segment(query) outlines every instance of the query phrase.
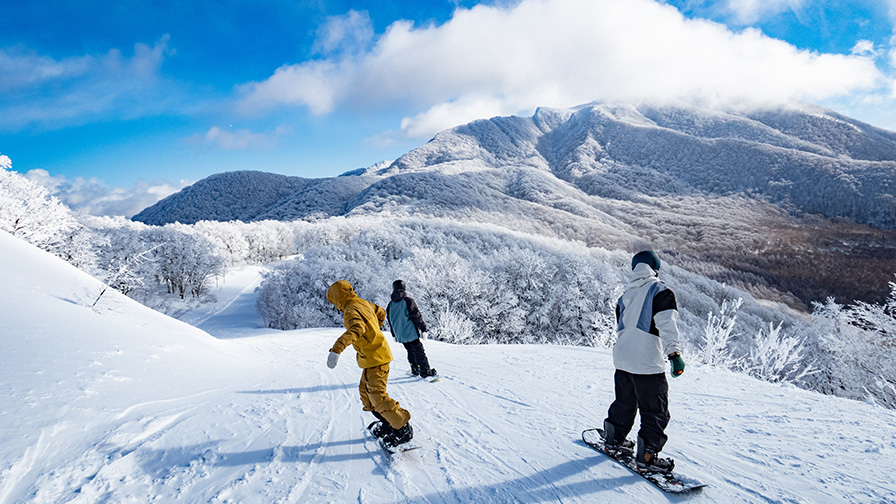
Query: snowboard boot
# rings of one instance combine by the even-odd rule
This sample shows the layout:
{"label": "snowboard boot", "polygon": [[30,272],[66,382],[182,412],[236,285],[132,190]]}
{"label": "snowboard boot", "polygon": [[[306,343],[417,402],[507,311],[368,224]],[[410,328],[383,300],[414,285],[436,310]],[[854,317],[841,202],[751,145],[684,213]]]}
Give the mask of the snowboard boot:
{"label": "snowboard boot", "polygon": [[368,429],[374,437],[379,438],[377,439],[383,438],[391,432],[392,430],[391,426],[386,422],[377,420],[368,425]]}
{"label": "snowboard boot", "polygon": [[427,378],[433,378],[437,376],[437,372],[435,368],[429,368],[428,372],[424,375],[425,374],[421,374],[422,377]]}
{"label": "snowboard boot", "polygon": [[412,365],[411,368],[411,372],[412,376],[421,376],[420,367],[416,365]]}
{"label": "snowboard boot", "polygon": [[614,425],[605,420],[604,423],[604,448],[607,452],[612,453],[626,452],[630,454],[634,452],[634,443],[624,437],[621,441],[616,438],[616,429]]}
{"label": "snowboard boot", "polygon": [[413,430],[409,422],[399,429],[394,429],[389,433],[385,435],[382,439],[383,444],[388,447],[394,447],[409,442],[413,437]]}
{"label": "snowboard boot", "polygon": [[368,425],[368,429],[377,439],[382,438],[388,434],[393,430],[389,423],[385,419],[382,415],[374,411],[373,414],[377,419],[377,420]]}
{"label": "snowboard boot", "polygon": [[638,437],[636,464],[638,470],[642,472],[650,472],[668,474],[672,473],[674,466],[674,461],[670,458],[660,458],[657,451],[651,449],[645,446],[642,439]]}

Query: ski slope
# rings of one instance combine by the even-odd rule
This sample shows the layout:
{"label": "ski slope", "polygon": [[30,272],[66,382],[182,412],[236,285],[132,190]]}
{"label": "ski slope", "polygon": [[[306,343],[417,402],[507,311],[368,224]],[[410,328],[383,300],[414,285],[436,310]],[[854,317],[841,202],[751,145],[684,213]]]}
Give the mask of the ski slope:
{"label": "ski slope", "polygon": [[752,503],[895,502],[896,487],[891,468],[896,455],[896,413],[879,407],[762,382],[740,375],[691,364],[681,378],[670,380],[671,421],[665,454],[676,459],[678,469],[711,485],[698,494],[671,497],[579,442],[580,430],[600,424],[612,397],[612,364],[609,350],[551,346],[455,346],[427,340],[429,359],[445,378],[433,384],[410,377],[403,347],[394,343],[390,393],[410,411],[420,449],[389,458],[364,431],[371,414],[362,412],[356,389],[360,372],[349,349],[334,371],[325,366],[327,350],[342,331],[332,328],[281,332],[260,328],[252,300],[258,269],[230,274],[218,293],[218,302],[188,316],[199,328],[171,319],[108,290],[95,302],[102,286],[88,275],[4,233],[0,233],[0,333],[3,349],[0,365],[0,503],[190,502],[527,503],[643,502]]}

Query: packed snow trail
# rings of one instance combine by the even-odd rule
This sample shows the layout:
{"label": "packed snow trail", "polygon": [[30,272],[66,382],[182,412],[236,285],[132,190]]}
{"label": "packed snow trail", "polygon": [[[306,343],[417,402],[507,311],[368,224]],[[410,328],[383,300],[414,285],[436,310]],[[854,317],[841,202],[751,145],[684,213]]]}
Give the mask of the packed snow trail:
{"label": "packed snow trail", "polygon": [[896,487],[889,468],[896,453],[896,413],[875,406],[767,383],[691,363],[682,378],[670,379],[671,420],[666,451],[681,471],[706,481],[711,487],[688,497],[666,496],[650,484],[580,443],[581,430],[600,425],[612,397],[612,361],[609,350],[545,345],[460,346],[427,340],[427,354],[444,378],[436,384],[410,377],[404,349],[395,343],[389,393],[411,412],[419,450],[388,457],[365,431],[373,416],[362,411],[356,387],[360,373],[350,349],[333,371],[324,366],[328,348],[341,332],[339,328],[273,331],[234,315],[252,304],[254,273],[229,275],[215,307],[197,316],[218,338],[154,312],[112,292],[92,307],[100,283],[58,260],[1,232],[0,335],[3,339],[0,384],[4,396],[0,419],[0,503],[190,502],[529,503],[641,502],[752,503],[895,502]]}
{"label": "packed snow trail", "polygon": [[239,270],[228,273],[217,288],[213,289],[215,302],[205,303],[199,307],[178,317],[179,319],[197,327],[220,339],[225,339],[242,336],[245,330],[259,328],[263,326],[261,318],[257,310],[255,289],[261,284],[264,267],[258,266],[248,266]]}

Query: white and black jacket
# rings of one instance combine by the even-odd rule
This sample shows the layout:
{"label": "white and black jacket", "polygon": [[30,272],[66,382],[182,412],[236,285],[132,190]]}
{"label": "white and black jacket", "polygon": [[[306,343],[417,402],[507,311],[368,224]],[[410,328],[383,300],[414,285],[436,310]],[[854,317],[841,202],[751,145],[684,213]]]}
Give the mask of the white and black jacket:
{"label": "white and black jacket", "polygon": [[616,311],[617,327],[617,340],[613,349],[614,364],[617,369],[640,375],[659,374],[665,371],[665,357],[681,350],[680,336],[677,325],[678,313],[674,292],[657,279],[657,273],[646,264],[640,263],[635,268],[626,290],[617,303]]}

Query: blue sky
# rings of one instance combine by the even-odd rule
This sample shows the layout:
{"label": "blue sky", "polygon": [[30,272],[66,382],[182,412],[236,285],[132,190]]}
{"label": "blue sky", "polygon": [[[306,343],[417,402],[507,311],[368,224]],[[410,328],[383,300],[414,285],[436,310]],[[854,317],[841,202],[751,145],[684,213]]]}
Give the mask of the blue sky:
{"label": "blue sky", "polygon": [[619,0],[371,1],[276,0],[195,2],[175,1],[0,1],[0,153],[11,158],[14,169],[54,189],[68,203],[89,212],[130,214],[186,184],[222,171],[250,169],[310,177],[330,176],[396,157],[425,142],[437,131],[481,117],[531,113],[537,106],[566,107],[594,101],[686,100],[712,104],[776,103],[794,98],[815,102],[872,124],[896,131],[895,39],[896,0],[817,1],[807,0]]}

